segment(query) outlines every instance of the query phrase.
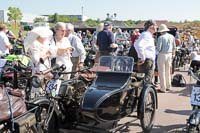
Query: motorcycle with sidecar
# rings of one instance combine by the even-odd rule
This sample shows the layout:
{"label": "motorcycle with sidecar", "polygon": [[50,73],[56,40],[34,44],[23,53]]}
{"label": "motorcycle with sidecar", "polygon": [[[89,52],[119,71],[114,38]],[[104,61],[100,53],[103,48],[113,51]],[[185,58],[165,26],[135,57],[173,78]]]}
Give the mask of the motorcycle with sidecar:
{"label": "motorcycle with sidecar", "polygon": [[[53,79],[53,81],[49,81],[49,86],[47,84],[48,96],[39,98],[35,100],[35,103],[40,105],[41,109],[35,112],[38,114],[44,114],[37,118],[43,122],[44,129],[48,132],[58,132],[58,128],[66,128],[71,129],[79,127],[84,127],[95,132],[115,132],[123,127],[123,126],[117,124],[119,120],[127,116],[135,117],[137,118],[132,118],[131,122],[136,119],[140,119],[141,125],[144,132],[148,132],[152,129],[154,122],[155,115],[157,107],[157,94],[155,89],[153,85],[145,81],[145,76],[143,73],[139,73],[133,72],[134,61],[132,57],[120,56],[101,56],[99,64],[96,68],[96,77],[91,85],[86,88],[81,85],[81,81],[76,79],[71,79],[67,81],[60,81],[58,77]],[[105,123],[112,126],[109,128],[101,129],[97,126]],[[132,115],[133,112],[136,112],[136,116]],[[42,118],[45,114],[45,119],[42,120]],[[124,126],[128,124],[125,122]],[[45,113],[41,112],[45,111]]]}

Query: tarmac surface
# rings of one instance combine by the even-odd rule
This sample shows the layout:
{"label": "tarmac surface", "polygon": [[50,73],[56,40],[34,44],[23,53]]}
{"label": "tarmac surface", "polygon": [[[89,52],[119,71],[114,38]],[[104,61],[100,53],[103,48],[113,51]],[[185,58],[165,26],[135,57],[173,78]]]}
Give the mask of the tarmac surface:
{"label": "tarmac surface", "polygon": [[[166,93],[157,93],[158,97],[158,108],[156,112],[156,115],[153,129],[152,129],[151,133],[184,133],[185,131],[186,125],[186,121],[189,117],[192,108],[190,104],[190,99],[191,87],[195,80],[191,78],[188,74],[187,70],[188,67],[184,68],[186,69],[182,68],[178,71],[175,72],[175,74],[180,73],[183,75],[186,80],[187,85],[185,86],[187,87],[172,87],[171,90]],[[129,123],[127,127],[117,132],[118,133],[143,133],[143,132],[140,125],[140,120],[136,120],[135,122]],[[61,129],[60,131],[63,133],[85,133],[89,131],[81,130],[71,130]],[[126,117],[119,122],[119,124],[133,119],[134,118]],[[159,88],[159,83],[157,88],[158,90]]]}

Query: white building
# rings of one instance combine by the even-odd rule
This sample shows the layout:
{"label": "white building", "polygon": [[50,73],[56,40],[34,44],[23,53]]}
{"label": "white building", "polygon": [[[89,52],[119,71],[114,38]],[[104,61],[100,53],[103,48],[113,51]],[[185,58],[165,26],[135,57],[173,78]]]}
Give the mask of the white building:
{"label": "white building", "polygon": [[[22,17],[23,16],[21,21],[19,22],[28,23],[33,23],[35,18],[37,17],[44,18],[45,18],[46,21],[48,21],[48,17],[44,16],[37,15],[33,14],[26,13],[22,13]],[[8,11],[0,10],[0,21],[4,22],[8,22],[8,16],[7,15]]]}
{"label": "white building", "polygon": [[3,22],[7,22],[8,18],[7,13],[7,11],[1,10],[0,11],[0,21]]}

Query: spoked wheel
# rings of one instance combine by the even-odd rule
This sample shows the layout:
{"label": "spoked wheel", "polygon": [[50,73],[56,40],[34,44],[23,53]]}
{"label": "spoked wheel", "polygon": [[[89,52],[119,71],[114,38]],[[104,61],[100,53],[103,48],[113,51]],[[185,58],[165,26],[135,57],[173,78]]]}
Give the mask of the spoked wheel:
{"label": "spoked wheel", "polygon": [[[199,110],[197,106],[193,106],[193,111],[190,116],[187,123],[187,133],[199,133],[200,132],[199,117],[198,115],[200,110]],[[195,123],[198,122],[197,124]]]}
{"label": "spoked wheel", "polygon": [[47,118],[49,114],[48,115],[49,104],[45,103],[41,103],[43,104],[40,104],[40,107],[35,111],[37,112],[35,112],[38,125],[37,124],[37,129],[39,133],[58,133],[59,131],[58,124],[57,126],[58,122],[56,120],[57,118],[55,113],[54,112],[50,120],[48,125],[48,129],[46,130],[44,130],[45,122],[45,121]]}
{"label": "spoked wheel", "polygon": [[189,125],[187,128],[187,129],[186,133],[199,133],[199,131],[197,127],[195,126]]}
{"label": "spoked wheel", "polygon": [[140,118],[141,126],[143,130],[145,133],[150,132],[150,131],[152,128],[154,123],[154,119],[156,111],[156,93],[154,89],[152,88],[147,88],[142,95],[141,100],[142,100],[140,104],[141,104],[140,107],[141,107],[141,111],[140,114],[141,112]]}

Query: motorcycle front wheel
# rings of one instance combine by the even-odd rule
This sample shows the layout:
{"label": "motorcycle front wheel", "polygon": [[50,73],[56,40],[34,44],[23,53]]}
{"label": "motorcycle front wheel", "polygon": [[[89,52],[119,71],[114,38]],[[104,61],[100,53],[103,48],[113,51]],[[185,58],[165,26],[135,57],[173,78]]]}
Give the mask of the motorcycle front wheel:
{"label": "motorcycle front wheel", "polygon": [[40,107],[35,111],[37,123],[38,123],[37,128],[37,129],[39,133],[59,133],[59,128],[56,113],[55,115],[55,111],[51,117],[49,122],[47,126],[49,127],[47,129],[43,129],[45,128],[45,120],[49,117],[48,115],[49,103],[39,103],[40,105]]}

